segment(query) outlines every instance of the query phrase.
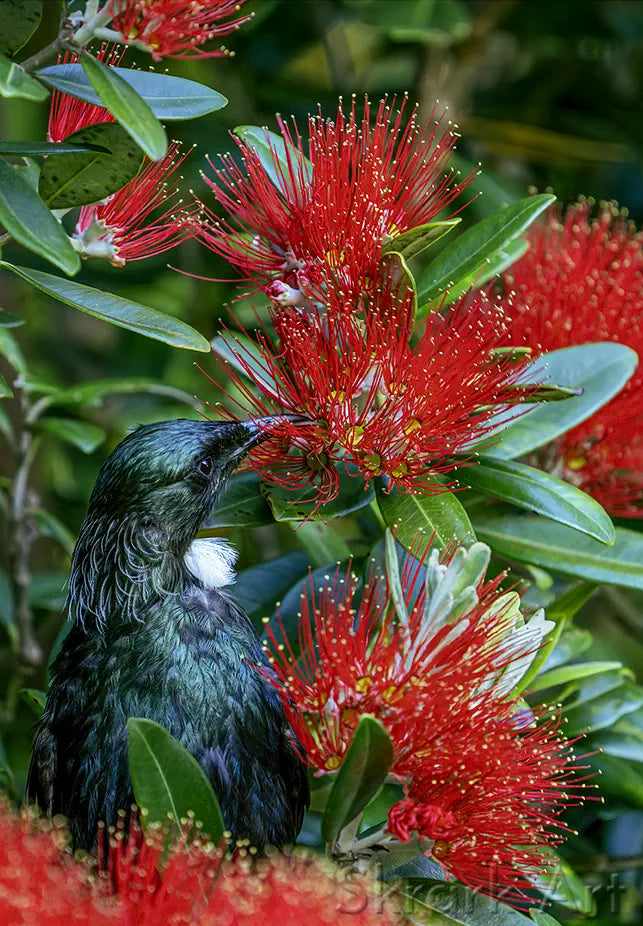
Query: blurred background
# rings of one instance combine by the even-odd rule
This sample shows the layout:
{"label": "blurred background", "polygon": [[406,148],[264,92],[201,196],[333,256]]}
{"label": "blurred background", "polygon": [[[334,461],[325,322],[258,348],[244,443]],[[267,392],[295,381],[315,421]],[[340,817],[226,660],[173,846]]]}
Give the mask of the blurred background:
{"label": "blurred background", "polygon": [[[454,166],[466,173],[479,161],[483,170],[471,188],[481,193],[463,214],[464,224],[474,222],[533,189],[551,189],[566,203],[581,194],[600,200],[615,200],[643,224],[643,2],[627,0],[249,0],[256,16],[226,41],[235,56],[201,61],[165,61],[170,73],[198,80],[222,92],[230,100],[226,109],[201,119],[171,125],[171,135],[196,148],[183,166],[185,199],[191,188],[210,201],[199,170],[208,170],[205,158],[234,148],[228,133],[237,124],[276,126],[275,113],[294,116],[303,130],[308,111],[335,112],[338,98],[408,94],[428,119],[438,99],[462,134]],[[91,452],[45,434],[29,482],[29,505],[38,515],[41,535],[32,547],[30,594],[42,664],[27,669],[14,654],[5,490],[16,463],[9,443],[0,432],[0,764],[8,787],[19,797],[24,785],[33,712],[17,694],[19,686],[46,688],[46,662],[63,624],[64,583],[70,553],[99,465],[116,442],[136,423],[196,414],[195,406],[155,394],[117,395],[78,411],[78,416],[104,429],[105,439]],[[26,324],[11,330],[20,350],[8,349],[13,368],[60,387],[106,378],[147,377],[209,402],[217,399],[215,388],[194,365],[195,358],[213,376],[216,368],[210,357],[173,349],[107,324],[55,302],[15,278],[2,273],[0,306],[24,317]],[[627,787],[613,786],[605,806],[589,808],[580,822],[582,837],[570,844],[570,858],[595,890],[601,922],[641,923],[641,888],[643,855],[643,754]],[[199,277],[230,278],[230,267],[193,241],[161,257],[116,269],[99,260],[85,263],[78,280],[177,315],[211,339],[237,290],[233,283],[207,282],[169,269],[168,264]],[[643,679],[642,596],[612,588],[594,597],[580,617],[581,632],[593,632],[586,658],[620,659]],[[298,540],[287,524],[225,532],[240,548],[242,569],[297,548]],[[15,140],[44,140],[49,106],[0,99],[0,137]],[[46,0],[43,24],[23,53],[26,58],[54,36],[58,19],[57,0]],[[354,542],[359,555],[369,509],[336,525],[339,533]],[[1,433],[21,414],[16,401],[2,402]],[[234,307],[239,321],[252,326],[252,307],[246,299]],[[5,256],[39,268],[38,258],[8,247]],[[124,64],[150,65],[144,54],[128,52]],[[0,356],[0,371],[14,379],[6,358]]]}

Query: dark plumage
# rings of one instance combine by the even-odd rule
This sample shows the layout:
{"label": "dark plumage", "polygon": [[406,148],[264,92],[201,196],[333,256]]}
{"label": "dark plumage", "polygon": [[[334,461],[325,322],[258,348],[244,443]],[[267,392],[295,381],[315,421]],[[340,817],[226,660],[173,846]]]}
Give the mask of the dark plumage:
{"label": "dark plumage", "polygon": [[[118,809],[130,807],[133,797],[128,767],[127,717],[142,716],[162,724],[195,756],[210,780],[220,802],[226,826],[236,838],[248,838],[256,847],[294,843],[309,796],[306,769],[294,750],[292,734],[286,724],[278,693],[256,668],[268,666],[250,620],[226,589],[208,586],[208,570],[195,568],[192,541],[239,459],[260,437],[255,425],[179,420],[139,427],[116,448],[101,469],[75,548],[70,579],[69,608],[74,624],[54,664],[45,710],[37,725],[27,791],[45,814],[67,816],[76,848],[93,848],[99,820],[114,823]],[[224,562],[215,563],[211,573],[225,572]]]}

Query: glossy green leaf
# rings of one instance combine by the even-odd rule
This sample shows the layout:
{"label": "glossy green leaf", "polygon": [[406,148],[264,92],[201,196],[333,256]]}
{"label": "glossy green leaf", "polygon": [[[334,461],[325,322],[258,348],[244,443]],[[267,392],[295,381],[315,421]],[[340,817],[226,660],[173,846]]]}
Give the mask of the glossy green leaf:
{"label": "glossy green leaf", "polygon": [[388,733],[379,720],[369,715],[364,715],[360,719],[348,749],[344,757],[330,794],[322,820],[322,836],[327,844],[334,845],[338,838],[342,829],[359,815],[384,783],[393,759],[393,747]]}
{"label": "glossy green leaf", "polygon": [[99,427],[90,423],[73,419],[50,417],[39,419],[38,425],[39,429],[51,434],[75,446],[84,453],[92,453],[105,439],[105,432]]}
{"label": "glossy green leaf", "polygon": [[322,566],[329,563],[336,563],[348,559],[350,555],[349,547],[340,535],[328,525],[317,521],[308,520],[300,523],[288,521],[295,534],[299,543],[307,553],[313,566]]}
{"label": "glossy green leaf", "polygon": [[26,360],[18,342],[12,333],[5,328],[0,327],[0,355],[4,356],[15,371],[23,375],[26,374],[27,367]]}
{"label": "glossy green leaf", "polygon": [[389,293],[391,298],[397,299],[402,303],[410,292],[412,295],[412,304],[410,313],[409,326],[412,330],[417,312],[416,286],[414,277],[409,268],[404,255],[396,251],[391,250],[381,256],[379,267],[380,283],[381,289]]}
{"label": "glossy green leaf", "polygon": [[438,926],[484,926],[488,924],[495,926],[533,926],[533,922],[523,914],[459,883],[448,883],[438,880],[410,878],[400,888],[404,904],[404,911],[412,922],[420,922]]}
{"label": "glossy green leaf", "polygon": [[498,442],[484,452],[501,459],[510,459],[522,456],[546,444],[588,418],[620,391],[632,375],[638,363],[636,354],[626,346],[610,342],[596,342],[553,351],[538,358],[531,367],[532,375],[527,370],[524,376],[534,382],[546,379],[553,382],[583,388],[583,394],[559,404],[551,405],[523,406],[523,414],[512,421],[494,439]]}
{"label": "glossy green leaf", "polygon": [[632,763],[636,762],[642,765],[638,773],[643,773],[643,738],[639,731],[635,734],[623,732],[619,729],[622,725],[626,726],[631,715],[627,715],[617,721],[613,728],[601,730],[597,740],[600,745],[602,753]]}
{"label": "glossy green leaf", "polygon": [[408,626],[409,618],[401,579],[397,545],[390,530],[387,528],[385,532],[385,550],[386,572],[387,581],[393,601],[399,622],[403,626]]}
{"label": "glossy green leaf", "polygon": [[636,765],[629,761],[606,754],[601,754],[597,756],[591,756],[586,760],[588,765],[601,776],[596,781],[602,794],[609,794],[625,800],[639,808],[643,808],[643,771]]}
{"label": "glossy green leaf", "polygon": [[613,661],[593,661],[595,662],[579,663],[562,666],[540,674],[530,686],[530,693],[563,684],[567,685],[583,678],[622,668],[622,663]]}
{"label": "glossy green leaf", "polygon": [[28,249],[43,257],[68,274],[75,274],[80,269],[80,258],[73,248],[67,235],[62,227],[33,188],[4,158],[0,157],[0,222],[14,239]]}
{"label": "glossy green leaf", "polygon": [[103,153],[109,153],[109,149],[98,145],[77,143],[71,142],[68,139],[62,142],[22,142],[0,141],[0,154],[20,156],[27,155],[36,157],[71,153],[97,151]]}
{"label": "glossy green leaf", "polygon": [[46,702],[46,693],[37,689],[23,688],[19,690],[20,698],[32,709],[36,717],[40,717],[44,710]]}
{"label": "glossy green leaf", "polygon": [[265,128],[255,126],[243,125],[235,127],[234,132],[246,146],[254,149],[261,162],[263,168],[274,184],[284,194],[302,182],[310,182],[313,168],[311,163],[301,152],[278,135]]}
{"label": "glossy green leaf", "polygon": [[529,242],[522,238],[516,238],[492,254],[478,267],[459,281],[456,285],[450,287],[444,302],[448,306],[467,292],[471,287],[480,288],[508,269],[511,265],[519,260],[529,249]]}
{"label": "glossy green leaf", "polygon": [[147,812],[144,819],[146,823],[163,823],[170,819],[179,825],[192,811],[195,820],[202,824],[202,832],[217,844],[221,838],[224,830],[221,813],[215,794],[199,763],[168,731],[158,724],[148,719],[130,717],[127,722],[129,739],[129,763],[135,799],[138,806]]}
{"label": "glossy green leaf", "polygon": [[235,474],[229,481],[225,492],[215,510],[211,513],[206,522],[206,528],[212,529],[225,527],[246,526],[258,526],[273,523],[273,517],[269,506],[261,490],[261,482],[258,476],[251,472]]}
{"label": "glossy green leaf", "polygon": [[27,73],[18,65],[8,60],[5,56],[0,54],[0,97],[17,97],[40,103],[48,97],[49,93],[45,87]]}
{"label": "glossy green leaf", "polygon": [[309,500],[315,493],[315,489],[309,486],[299,491],[290,491],[280,486],[265,484],[262,490],[270,505],[275,521],[303,521],[310,517],[326,520],[346,515],[369,505],[375,497],[375,492],[371,485],[367,486],[364,480],[355,468],[351,467],[348,473],[344,467],[339,468],[339,491],[337,497],[320,508],[315,513],[315,503]]}
{"label": "glossy green leaf", "polygon": [[[154,115],[163,122],[188,120],[219,110],[226,106],[228,101],[223,95],[200,83],[180,77],[134,69],[111,67],[110,72],[115,73],[143,98]],[[37,73],[39,78],[49,85],[65,93],[95,105],[101,105],[101,99],[91,85],[80,64],[59,64],[40,69]]]}
{"label": "glossy green leaf", "polygon": [[529,510],[575,529],[606,544],[613,544],[615,537],[614,527],[610,518],[598,502],[571,484],[557,479],[545,472],[530,466],[509,460],[497,460],[492,457],[480,456],[477,464],[457,472],[460,481],[483,493]]}
{"label": "glossy green leaf", "polygon": [[92,145],[94,150],[69,153],[45,160],[42,166],[39,183],[39,194],[51,209],[66,209],[99,201],[122,188],[136,176],[143,162],[141,150],[120,125],[113,123],[98,123],[82,129],[70,136],[67,140],[81,144],[86,142]]}
{"label": "glossy green leaf", "polygon": [[538,926],[562,926],[552,915],[533,909],[530,909],[530,914],[534,923]]}
{"label": "glossy green leaf", "polygon": [[462,221],[461,217],[447,220],[431,222],[417,227],[400,234],[391,236],[382,247],[382,255],[392,252],[400,253],[407,261],[414,258],[432,244],[439,240],[455,228]]}
{"label": "glossy green leaf", "polygon": [[207,340],[193,328],[180,320],[154,309],[149,308],[114,294],[108,293],[45,273],[0,261],[0,266],[5,267],[54,298],[104,321],[126,328],[175,347],[204,352],[210,352],[210,346]]}
{"label": "glossy green leaf", "polygon": [[25,323],[25,319],[19,316],[0,308],[0,327],[17,327]]}
{"label": "glossy green leaf", "polygon": [[25,181],[34,191],[38,192],[38,187],[40,175],[40,166],[38,162],[32,158],[23,155],[22,160],[23,164],[13,164],[13,168]]}
{"label": "glossy green leaf", "polygon": [[29,508],[28,513],[29,517],[35,522],[41,536],[47,537],[58,541],[68,554],[72,555],[75,542],[75,537],[63,522],[50,512],[42,508]]}
{"label": "glossy green leaf", "polygon": [[93,381],[62,389],[55,387],[51,390],[50,404],[61,405],[70,405],[99,406],[107,396],[117,394],[149,394],[160,395],[193,406],[195,402],[195,397],[172,386],[142,377],[128,377]]}
{"label": "glossy green leaf", "polygon": [[0,53],[4,55],[13,56],[24,46],[39,27],[42,16],[42,0],[3,0],[0,4]]}
{"label": "glossy green leaf", "polygon": [[0,399],[4,398],[8,398],[13,396],[13,391],[2,374],[0,372]]}
{"label": "glossy green leaf", "polygon": [[614,545],[609,547],[570,528],[536,516],[519,516],[511,515],[484,520],[473,512],[474,527],[480,539],[489,544],[496,554],[521,562],[531,563],[560,574],[574,576],[596,582],[643,589],[643,534],[623,528],[616,528],[616,537]]}
{"label": "glossy green leaf", "polygon": [[302,551],[293,551],[270,561],[249,568],[239,572],[234,588],[235,598],[251,617],[263,618],[271,615],[282,598],[293,586],[298,581],[303,584],[308,571],[309,557]]}
{"label": "glossy green leaf", "polygon": [[445,249],[417,278],[418,298],[420,306],[436,298],[450,286],[468,277],[496,252],[523,233],[527,226],[554,201],[555,197],[549,194],[540,194],[519,200],[498,213],[483,220],[467,230]]}
{"label": "glossy green leaf", "polygon": [[[581,681],[579,685],[580,696],[573,702],[565,706],[565,716],[567,720],[565,734],[572,737],[584,733],[589,729],[593,732],[612,727],[615,722],[643,706],[643,688],[628,682],[620,684],[594,695],[592,687],[584,686]],[[605,684],[609,683],[609,675],[604,676]],[[618,676],[614,676],[614,682],[618,681]],[[599,677],[596,681],[603,681],[603,677]],[[588,681],[595,681],[592,677]]]}
{"label": "glossy green leaf", "polygon": [[595,901],[591,893],[568,863],[551,849],[545,849],[543,853],[554,863],[553,867],[542,867],[539,872],[535,874],[534,883],[537,890],[548,900],[574,910],[583,915],[588,916],[594,915],[596,911]]}
{"label": "glossy green leaf", "polygon": [[378,506],[386,523],[394,532],[399,543],[410,549],[419,533],[423,533],[428,541],[434,534],[436,544],[441,550],[454,541],[468,543],[475,540],[474,530],[466,512],[454,493],[446,491],[430,496],[403,494],[394,489],[387,493],[380,480],[376,481],[376,491]]}
{"label": "glossy green leaf", "polygon": [[81,64],[88,79],[103,105],[108,109],[149,158],[157,160],[163,157],[168,147],[168,140],[164,129],[146,102],[131,85],[114,69],[107,66],[86,52],[81,58]]}

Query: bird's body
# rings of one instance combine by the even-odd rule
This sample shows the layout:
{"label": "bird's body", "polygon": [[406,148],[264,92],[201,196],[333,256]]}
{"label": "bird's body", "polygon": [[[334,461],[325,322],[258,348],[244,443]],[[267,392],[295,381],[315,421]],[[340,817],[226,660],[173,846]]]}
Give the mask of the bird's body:
{"label": "bird's body", "polygon": [[[107,504],[117,473],[110,472],[109,461],[98,482],[77,545],[72,569],[70,602],[77,618],[54,664],[46,707],[37,729],[28,786],[29,795],[47,815],[65,814],[76,846],[89,849],[95,844],[98,821],[115,822],[118,809],[127,809],[133,800],[128,761],[127,717],[145,717],[160,723],[194,755],[210,780],[221,805],[225,825],[237,839],[246,837],[256,847],[294,843],[308,798],[307,774],[285,721],[279,694],[266,675],[270,670],[249,618],[224,586],[230,580],[231,564],[225,549],[193,538],[230,467],[199,501],[189,520],[183,480],[156,486],[144,494],[160,508],[155,514],[146,503],[124,513]],[[185,507],[170,518],[161,510],[182,500]],[[170,459],[183,454],[169,444],[162,452]],[[197,464],[203,450],[200,445],[189,449]],[[205,437],[207,422],[184,422],[184,426],[200,426]]]}

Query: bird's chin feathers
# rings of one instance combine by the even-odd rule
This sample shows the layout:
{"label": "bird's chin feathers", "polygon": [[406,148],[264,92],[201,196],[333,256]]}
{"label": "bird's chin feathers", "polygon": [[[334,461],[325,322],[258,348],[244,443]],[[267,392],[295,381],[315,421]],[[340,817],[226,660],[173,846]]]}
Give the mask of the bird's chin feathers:
{"label": "bird's chin feathers", "polygon": [[205,588],[219,588],[231,585],[236,581],[234,566],[238,558],[238,552],[225,541],[219,538],[204,538],[194,540],[185,555],[184,562],[186,568]]}

